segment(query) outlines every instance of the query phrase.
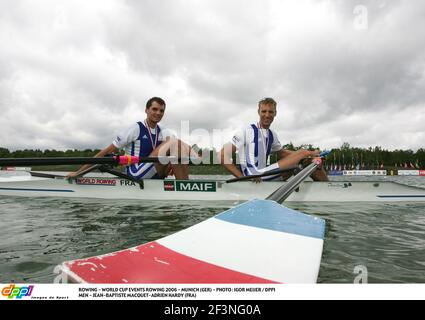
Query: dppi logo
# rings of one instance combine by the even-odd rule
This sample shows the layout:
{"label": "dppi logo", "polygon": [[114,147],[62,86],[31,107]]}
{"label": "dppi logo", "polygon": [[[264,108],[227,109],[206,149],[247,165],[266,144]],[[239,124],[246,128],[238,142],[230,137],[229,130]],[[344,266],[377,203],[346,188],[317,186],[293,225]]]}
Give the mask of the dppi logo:
{"label": "dppi logo", "polygon": [[32,292],[34,286],[30,286],[18,287],[13,284],[10,284],[12,285],[3,288],[1,292],[3,296],[7,297],[8,299],[12,299],[16,297],[17,299],[21,299],[23,297],[27,296],[31,296]]}

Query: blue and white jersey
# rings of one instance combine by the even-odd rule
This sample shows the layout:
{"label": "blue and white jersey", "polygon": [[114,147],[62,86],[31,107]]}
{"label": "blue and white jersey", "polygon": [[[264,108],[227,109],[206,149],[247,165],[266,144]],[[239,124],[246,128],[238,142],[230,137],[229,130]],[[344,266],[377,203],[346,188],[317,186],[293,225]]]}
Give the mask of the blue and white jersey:
{"label": "blue and white jersey", "polygon": [[[119,133],[112,143],[117,149],[124,149],[125,153],[132,156],[146,157],[150,155],[153,150],[166,140],[167,137],[174,137],[170,130],[164,129],[157,125],[155,129],[150,128],[145,122],[137,122],[137,123]],[[140,163],[142,164],[137,164],[127,167],[127,174],[137,179],[147,179],[152,178],[156,175],[156,170],[153,163]]]}
{"label": "blue and white jersey", "polygon": [[236,146],[240,162],[241,170],[245,176],[259,174],[266,171],[278,168],[277,164],[267,167],[267,160],[270,154],[278,151],[282,149],[282,146],[276,133],[270,129],[259,128],[258,124],[252,124],[237,132],[232,139],[232,144]]}

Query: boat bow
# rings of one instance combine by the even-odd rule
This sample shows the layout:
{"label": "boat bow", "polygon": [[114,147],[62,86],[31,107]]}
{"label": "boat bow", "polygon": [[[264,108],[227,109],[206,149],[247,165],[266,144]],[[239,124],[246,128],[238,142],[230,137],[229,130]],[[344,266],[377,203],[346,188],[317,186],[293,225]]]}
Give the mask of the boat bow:
{"label": "boat bow", "polygon": [[325,224],[324,220],[295,211],[268,200],[252,200],[228,210],[216,216],[184,230],[150,243],[109,254],[62,263],[63,276],[71,282],[104,283],[315,283],[318,275],[322,253]]}

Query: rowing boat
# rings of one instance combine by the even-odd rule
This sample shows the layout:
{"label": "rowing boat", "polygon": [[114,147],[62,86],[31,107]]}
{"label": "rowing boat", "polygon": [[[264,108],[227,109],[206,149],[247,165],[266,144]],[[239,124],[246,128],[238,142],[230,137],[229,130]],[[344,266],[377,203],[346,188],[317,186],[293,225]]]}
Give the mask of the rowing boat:
{"label": "rowing boat", "polygon": [[317,167],[321,163],[321,159],[316,159],[284,186],[281,186],[264,200],[251,200],[196,225],[156,241],[105,255],[65,262],[60,267],[63,282],[114,283],[313,283],[317,281],[323,247],[325,228],[325,221],[285,207],[280,205]]}
{"label": "rowing boat", "polygon": [[[263,199],[286,182],[263,182],[258,184],[248,181],[242,181],[229,184],[224,180],[191,180],[187,181],[171,180],[144,180],[139,183],[115,177],[109,174],[101,173],[91,174],[84,177],[71,180],[36,177],[23,173],[19,175],[3,175],[0,179],[0,196],[53,197],[80,198],[149,200],[174,201],[227,201],[240,202],[255,199]],[[425,189],[387,181],[358,181],[318,182],[304,181],[285,201],[316,202],[383,202],[406,201],[410,202],[425,201]]]}

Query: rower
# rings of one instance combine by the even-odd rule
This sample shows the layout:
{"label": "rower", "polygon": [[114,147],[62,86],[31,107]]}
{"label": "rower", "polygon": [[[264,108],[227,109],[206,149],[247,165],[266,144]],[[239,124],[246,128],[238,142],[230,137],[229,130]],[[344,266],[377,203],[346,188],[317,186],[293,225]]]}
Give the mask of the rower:
{"label": "rower", "polygon": [[[233,137],[232,141],[226,144],[220,152],[220,156],[221,162],[227,171],[238,178],[245,176],[260,175],[273,171],[277,172],[276,174],[254,179],[258,182],[263,180],[267,181],[276,180],[286,180],[291,174],[287,172],[283,173],[279,171],[296,167],[301,161],[305,165],[311,162],[311,159],[320,155],[320,150],[311,151],[302,149],[297,151],[284,150],[281,144],[276,133],[270,127],[277,113],[275,100],[271,98],[265,98],[258,103],[258,109],[259,121],[237,132]],[[316,181],[328,181],[328,177],[322,167],[320,166],[311,174],[311,178]],[[267,165],[267,160],[271,153],[277,153],[278,161],[271,165]],[[233,164],[232,154],[236,152],[238,153],[240,161],[240,168]]]}
{"label": "rower", "polygon": [[[154,97],[147,101],[145,112],[147,116],[145,120],[135,123],[130,127],[120,132],[113,142],[107,147],[100,151],[95,157],[102,157],[108,154],[117,153],[120,149],[124,150],[126,154],[133,156],[144,157],[172,156],[177,157],[186,156],[197,157],[197,154],[192,150],[190,146],[180,140],[169,130],[158,125],[165,113],[166,103],[162,98]],[[187,164],[179,164],[158,162],[156,163],[143,163],[133,164],[127,167],[126,172],[129,177],[136,179],[162,179],[168,176],[171,170],[177,179],[182,180],[187,180],[189,173]],[[78,171],[69,173],[67,178],[77,177],[90,166],[85,164]]]}

